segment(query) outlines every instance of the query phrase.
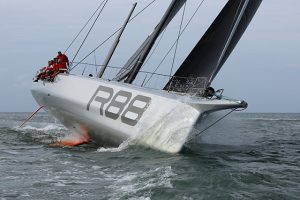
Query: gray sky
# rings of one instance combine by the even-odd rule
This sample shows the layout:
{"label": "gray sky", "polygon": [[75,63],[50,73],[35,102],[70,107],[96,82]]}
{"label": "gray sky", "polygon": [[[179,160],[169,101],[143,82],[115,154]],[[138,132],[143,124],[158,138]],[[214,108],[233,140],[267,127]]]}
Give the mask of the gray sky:
{"label": "gray sky", "polygon": [[[300,39],[300,0],[264,0],[257,14],[235,50],[223,67],[213,85],[217,88],[225,88],[225,95],[248,101],[250,105],[248,112],[300,112],[300,61],[299,57]],[[65,49],[99,4],[100,0],[91,0],[87,1],[79,0],[0,0],[0,85],[0,112],[33,111],[38,107],[31,95],[30,90],[33,77],[38,68],[46,64],[49,59],[55,56],[57,51]],[[113,65],[121,66],[151,31],[162,15],[170,0],[159,0],[140,17],[128,26],[118,49],[111,63]],[[134,0],[110,0],[108,5],[87,42],[77,58],[81,58],[122,24]],[[179,49],[176,61],[178,67],[193,46],[224,4],[225,0],[206,1],[185,35],[179,43]],[[170,37],[162,44],[161,53],[162,55],[174,40],[178,31],[179,20],[175,19],[168,29]],[[189,0],[185,21],[189,17],[199,2],[198,0]],[[97,51],[97,62],[101,63],[107,52],[110,42],[104,48]],[[137,0],[138,4],[136,12],[146,5],[151,0]],[[161,60],[161,56],[150,61],[149,69]],[[77,43],[68,53],[71,59],[79,44]]]}

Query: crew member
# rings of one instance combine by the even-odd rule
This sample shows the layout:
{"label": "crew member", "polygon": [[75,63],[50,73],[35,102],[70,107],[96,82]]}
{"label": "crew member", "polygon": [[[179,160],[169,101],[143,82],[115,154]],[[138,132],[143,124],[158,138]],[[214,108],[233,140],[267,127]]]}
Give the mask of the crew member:
{"label": "crew member", "polygon": [[63,55],[61,51],[59,51],[57,57],[55,58],[59,59],[60,63],[62,64],[65,69],[68,69],[69,65],[69,61],[68,57],[64,54]]}
{"label": "crew member", "polygon": [[52,60],[48,62],[48,67],[46,67],[44,75],[44,79],[51,79],[54,73],[55,69],[54,66],[55,68],[55,60]]}
{"label": "crew member", "polygon": [[58,71],[59,69],[59,59],[58,58],[54,58],[53,60],[53,64],[52,68],[54,71]]}
{"label": "crew member", "polygon": [[37,81],[41,79],[42,80],[43,80],[47,77],[50,70],[52,70],[53,62],[53,60],[49,61],[48,62],[48,66],[44,67],[41,69],[40,70],[36,76],[36,80],[35,78],[34,82],[39,82]]}

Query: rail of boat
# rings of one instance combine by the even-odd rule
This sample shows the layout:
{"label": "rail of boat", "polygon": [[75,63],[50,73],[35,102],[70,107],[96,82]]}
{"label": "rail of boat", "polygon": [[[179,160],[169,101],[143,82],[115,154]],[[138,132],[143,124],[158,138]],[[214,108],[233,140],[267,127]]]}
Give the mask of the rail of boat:
{"label": "rail of boat", "polygon": [[[184,93],[195,94],[199,95],[203,94],[206,88],[207,81],[207,77],[180,77],[164,74],[152,72],[144,71],[141,70],[133,84],[139,86],[146,88],[161,90],[163,89],[167,91],[175,91],[179,93]],[[77,75],[89,77],[96,77],[98,73],[102,66],[103,65],[99,65],[88,63],[73,63],[79,66],[73,72],[72,70],[72,74]],[[121,68],[122,67],[111,66],[107,66],[106,71],[102,78],[111,81],[108,77],[115,77]],[[184,82],[186,84],[181,84]]]}

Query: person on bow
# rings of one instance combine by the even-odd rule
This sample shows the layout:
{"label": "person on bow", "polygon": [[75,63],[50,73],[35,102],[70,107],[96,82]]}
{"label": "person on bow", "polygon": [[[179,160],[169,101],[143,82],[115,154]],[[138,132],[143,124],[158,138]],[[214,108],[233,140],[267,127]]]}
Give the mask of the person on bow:
{"label": "person on bow", "polygon": [[39,70],[39,72],[38,72],[34,81],[35,82],[39,82],[37,81],[41,79],[42,80],[43,80],[48,77],[49,73],[50,72],[52,71],[54,62],[52,61],[54,60],[50,60],[49,62],[48,60],[48,66],[46,66]]}
{"label": "person on bow", "polygon": [[56,73],[57,74],[62,73],[66,73],[68,71],[67,64],[60,59],[56,58],[55,59],[56,64],[54,66],[54,70]]}
{"label": "person on bow", "polygon": [[45,70],[45,75],[44,79],[48,80],[51,79],[52,79],[52,77],[55,72],[55,67],[56,63],[55,59],[54,59],[50,61],[48,66]]}
{"label": "person on bow", "polygon": [[59,51],[57,57],[56,57],[65,69],[68,69],[69,65],[69,61],[68,57],[64,54],[63,55],[61,51]]}
{"label": "person on bow", "polygon": [[58,71],[60,66],[59,65],[59,59],[58,58],[54,58],[53,61],[53,63],[52,67],[53,71]]}

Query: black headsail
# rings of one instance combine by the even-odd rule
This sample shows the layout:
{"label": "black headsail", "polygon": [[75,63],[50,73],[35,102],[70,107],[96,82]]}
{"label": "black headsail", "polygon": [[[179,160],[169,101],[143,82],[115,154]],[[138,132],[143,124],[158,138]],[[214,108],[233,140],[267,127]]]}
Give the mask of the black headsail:
{"label": "black headsail", "polygon": [[[245,31],[256,12],[262,0],[229,0],[220,13],[192,51],[174,75],[176,77],[182,77],[177,79],[176,80],[176,85],[187,85],[188,77],[203,77],[207,79],[205,86],[206,87],[210,86],[215,77],[233,50]],[[188,92],[188,90],[184,91],[180,90],[173,86],[172,80],[165,87],[164,89],[178,92]]]}
{"label": "black headsail", "polygon": [[113,80],[120,81],[126,79],[125,82],[130,83],[132,83],[143,64],[148,55],[156,41],[159,36],[162,32],[168,25],[184,4],[187,0],[172,0],[172,1],[166,12],[160,22],[155,28],[153,32],[147,38],[134,54],[128,61],[125,65],[119,72]]}

